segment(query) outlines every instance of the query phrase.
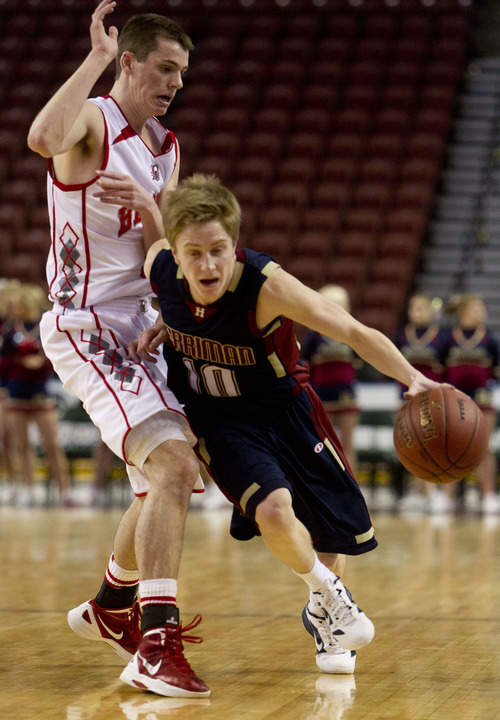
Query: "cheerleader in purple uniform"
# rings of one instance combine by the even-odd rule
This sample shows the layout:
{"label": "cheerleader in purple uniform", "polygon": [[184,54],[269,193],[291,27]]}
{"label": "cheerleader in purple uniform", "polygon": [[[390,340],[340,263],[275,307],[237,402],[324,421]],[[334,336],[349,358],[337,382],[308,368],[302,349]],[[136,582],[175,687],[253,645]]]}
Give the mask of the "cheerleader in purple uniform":
{"label": "cheerleader in purple uniform", "polygon": [[435,320],[433,306],[431,301],[426,295],[416,294],[410,298],[408,309],[408,322],[397,335],[395,344],[410,363],[427,377],[439,382],[443,381],[442,351],[446,333]]}
{"label": "cheerleader in purple uniform", "polygon": [[[446,338],[446,331],[436,322],[434,308],[430,298],[422,294],[415,294],[410,298],[408,306],[408,323],[397,333],[395,344],[411,365],[427,377],[438,382],[443,382],[443,374],[444,370],[442,360],[444,343]],[[432,491],[432,486],[419,478],[413,477],[411,483],[412,487],[406,496],[402,499],[400,507],[403,510],[420,510],[429,508],[434,511],[434,505],[439,505],[443,503],[441,493],[437,498]],[[402,398],[405,387],[400,385]]]}
{"label": "cheerleader in purple uniform", "polygon": [[[486,327],[487,310],[484,302],[480,296],[473,294],[466,294],[450,301],[449,312],[455,313],[456,321],[450,331],[444,350],[445,380],[474,399],[484,414],[491,434],[495,428],[497,415],[492,395],[498,373],[499,357],[499,344]],[[500,505],[496,494],[497,466],[496,457],[492,451],[488,450],[476,471],[482,494],[482,512],[486,514],[499,513]],[[456,484],[447,486],[448,497],[453,497],[456,490]]]}

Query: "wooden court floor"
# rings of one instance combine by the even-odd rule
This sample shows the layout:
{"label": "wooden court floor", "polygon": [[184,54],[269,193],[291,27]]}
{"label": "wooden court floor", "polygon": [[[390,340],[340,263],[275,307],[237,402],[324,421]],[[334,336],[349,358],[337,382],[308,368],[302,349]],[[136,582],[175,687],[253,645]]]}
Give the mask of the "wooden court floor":
{"label": "wooden court floor", "polygon": [[74,510],[17,510],[2,508],[0,512],[1,552],[0,640],[0,720],[15,720],[295,720],[500,720],[500,520],[469,517],[440,518],[373,515],[379,549],[350,561],[345,579],[359,605],[372,617],[376,627],[375,641],[359,652],[355,676],[327,676],[316,670],[313,640],[302,629],[299,617],[307,596],[306,588],[291,572],[268,554],[259,539],[239,544],[228,536],[229,510],[192,510],[188,519],[179,600],[184,623],[200,612],[204,619],[198,629],[205,640],[201,645],[186,645],[186,654],[198,674],[212,687],[211,698],[189,701],[164,698],[136,691],[118,680],[123,664],[104,644],[85,641],[72,633],[65,622],[67,610],[96,594],[120,514],[116,511]]}

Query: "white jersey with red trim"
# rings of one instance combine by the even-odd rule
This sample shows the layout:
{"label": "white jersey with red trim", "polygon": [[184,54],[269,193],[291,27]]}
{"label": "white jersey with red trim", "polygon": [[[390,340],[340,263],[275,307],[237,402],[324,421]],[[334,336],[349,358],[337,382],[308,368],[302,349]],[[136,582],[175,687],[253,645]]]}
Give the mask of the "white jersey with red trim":
{"label": "white jersey with red trim", "polygon": [[[81,308],[114,300],[151,295],[151,286],[143,274],[144,252],[142,238],[143,229],[140,214],[122,207],[102,203],[93,195],[97,191],[96,178],[84,184],[65,185],[56,179],[52,164],[49,160],[47,188],[48,192],[48,205],[51,227],[51,247],[46,268],[50,299],[56,304],[68,308]],[[130,125],[117,104],[109,95],[91,99],[102,111],[105,124],[105,155],[101,169],[129,175],[156,197],[171,176],[177,163],[177,148],[174,135],[153,118],[146,123],[157,139],[162,152],[154,154]]]}

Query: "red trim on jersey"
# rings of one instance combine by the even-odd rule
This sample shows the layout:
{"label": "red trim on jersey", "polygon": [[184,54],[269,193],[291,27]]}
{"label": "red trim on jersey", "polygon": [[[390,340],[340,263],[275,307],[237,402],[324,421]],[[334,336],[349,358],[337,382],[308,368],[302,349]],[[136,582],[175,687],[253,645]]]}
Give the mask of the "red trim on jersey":
{"label": "red trim on jersey", "polygon": [[[112,96],[110,94],[101,96],[106,99],[111,99],[122,115],[127,124],[123,132],[129,127],[133,132],[127,137],[119,138],[127,140],[126,139],[137,136],[153,157],[158,157],[161,155],[167,154],[171,149],[172,145],[172,140],[175,140],[175,136],[162,125],[156,117],[151,117],[150,119],[158,123],[162,129],[167,133],[162,145],[160,153],[154,153],[145,142],[140,135],[135,132],[129,122],[125,114],[117,101]],[[170,141],[167,150],[164,150],[165,144],[168,140],[170,135]]]}
{"label": "red trim on jersey", "polygon": [[103,117],[105,131],[104,144],[105,153],[102,164],[101,169],[104,170],[106,169],[109,159],[109,137],[108,124],[103,109],[98,106],[101,113]]}
{"label": "red trim on jersey", "polygon": [[52,290],[53,286],[57,279],[58,272],[56,255],[55,238],[55,230],[56,226],[55,217],[54,186],[52,185],[51,189],[52,199],[52,211],[51,234],[51,243],[53,260],[54,268],[54,276],[50,281],[47,277],[49,284],[49,293],[50,297],[54,297]]}
{"label": "red trim on jersey", "polygon": [[86,189],[84,188],[81,193],[82,213],[82,230],[85,247],[86,265],[87,265],[85,275],[83,292],[81,305],[84,307],[86,303],[87,296],[89,285],[89,279],[91,267],[91,259],[89,243],[86,224]]}
{"label": "red trim on jersey", "polygon": [[161,154],[165,154],[169,152],[172,148],[173,145],[175,145],[175,137],[171,131],[167,131],[164,141],[161,147]]}
{"label": "red trim on jersey", "polygon": [[54,185],[63,192],[67,192],[81,190],[86,188],[93,184],[95,184],[98,179],[99,178],[95,177],[88,181],[84,183],[69,184],[65,184],[58,180],[55,176],[52,159],[50,157],[48,171]]}
{"label": "red trim on jersey", "polygon": [[113,141],[113,145],[133,137],[137,134],[130,124],[129,124],[123,128],[121,132]]}

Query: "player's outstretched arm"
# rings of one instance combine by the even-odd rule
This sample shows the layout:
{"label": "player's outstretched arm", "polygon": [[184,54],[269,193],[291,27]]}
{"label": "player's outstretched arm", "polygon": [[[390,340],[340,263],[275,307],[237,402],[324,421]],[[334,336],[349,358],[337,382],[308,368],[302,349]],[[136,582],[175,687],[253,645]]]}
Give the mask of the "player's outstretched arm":
{"label": "player's outstretched arm", "polygon": [[102,0],[93,13],[90,29],[91,43],[91,50],[80,66],[39,112],[29,131],[28,144],[31,149],[44,157],[53,157],[71,150],[75,145],[84,139],[91,143],[92,124],[98,117],[99,109],[87,108],[86,101],[93,86],[111,61],[116,57],[118,32],[117,27],[111,26],[107,33],[104,24],[104,18],[113,11],[116,4],[113,0]]}
{"label": "player's outstretched arm", "polygon": [[408,386],[408,396],[425,389],[429,389],[439,384],[424,377],[419,371],[412,367],[388,337],[378,331],[359,322],[339,305],[306,286],[297,279],[280,268],[273,273],[262,286],[257,305],[257,324],[262,329],[266,327],[277,317],[285,316],[324,335],[349,345],[365,361],[385,375],[391,377]]}

